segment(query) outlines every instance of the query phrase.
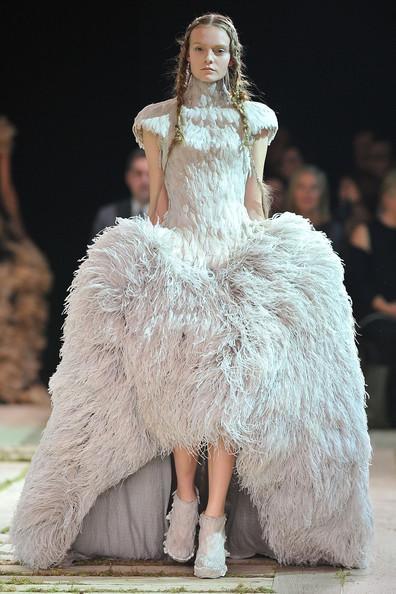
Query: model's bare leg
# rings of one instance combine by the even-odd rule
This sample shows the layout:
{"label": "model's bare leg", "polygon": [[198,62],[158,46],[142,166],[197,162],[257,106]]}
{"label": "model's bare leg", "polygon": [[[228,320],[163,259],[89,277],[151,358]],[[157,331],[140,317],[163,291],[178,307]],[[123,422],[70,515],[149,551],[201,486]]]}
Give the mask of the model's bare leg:
{"label": "model's bare leg", "polygon": [[209,496],[206,510],[200,514],[199,521],[200,526],[199,537],[199,545],[194,565],[194,576],[203,578],[208,577],[214,578],[226,575],[227,570],[226,556],[230,554],[225,548],[226,535],[225,530],[226,517],[225,512],[225,503],[235,461],[235,454],[227,453],[223,441],[219,440],[216,444],[209,444],[208,451]]}
{"label": "model's bare leg", "polygon": [[196,527],[199,520],[198,508],[199,504],[199,493],[195,486],[195,476],[198,460],[183,448],[177,447],[173,449],[177,479],[177,488],[174,494],[171,511],[166,517],[170,522],[164,543],[164,552],[171,556],[175,560],[181,562],[185,562],[193,556],[195,548],[195,541]]}
{"label": "model's bare leg", "polygon": [[194,487],[194,483],[197,465],[197,459],[190,454],[186,449],[177,447],[173,450],[177,480],[177,494],[180,499],[189,502],[193,501],[196,497],[196,493]]}
{"label": "model's bare leg", "polygon": [[212,445],[208,445],[208,467],[209,489],[209,496],[207,506],[205,511],[205,515],[213,517],[218,517],[224,515],[226,497],[232,476],[235,459],[235,455],[226,452],[222,439],[218,443],[216,447]]}

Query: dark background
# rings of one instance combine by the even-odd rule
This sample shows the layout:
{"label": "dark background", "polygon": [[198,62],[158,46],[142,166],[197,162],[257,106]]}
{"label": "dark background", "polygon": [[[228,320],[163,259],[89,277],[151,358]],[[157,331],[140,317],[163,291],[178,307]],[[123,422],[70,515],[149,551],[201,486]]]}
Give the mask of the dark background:
{"label": "dark background", "polygon": [[395,19],[385,4],[376,3],[367,8],[356,2],[348,7],[266,2],[258,5],[244,2],[184,2],[101,5],[93,2],[89,7],[66,4],[13,6],[9,3],[1,8],[1,79],[0,114],[5,114],[18,129],[13,157],[13,173],[25,223],[31,237],[48,256],[57,281],[51,296],[51,323],[43,376],[46,380],[57,362],[64,295],[80,258],[84,255],[95,210],[101,205],[124,196],[127,190],[123,182],[125,160],[129,151],[136,146],[131,131],[134,116],[144,105],[171,97],[171,81],[168,74],[178,48],[175,39],[193,18],[208,11],[220,12],[232,18],[245,48],[246,71],[261,93],[261,99],[275,110],[280,125],[288,128],[306,160],[320,166],[329,174],[331,184],[350,167],[352,134],[363,129],[371,129],[381,138],[395,140],[395,66],[394,41]]}

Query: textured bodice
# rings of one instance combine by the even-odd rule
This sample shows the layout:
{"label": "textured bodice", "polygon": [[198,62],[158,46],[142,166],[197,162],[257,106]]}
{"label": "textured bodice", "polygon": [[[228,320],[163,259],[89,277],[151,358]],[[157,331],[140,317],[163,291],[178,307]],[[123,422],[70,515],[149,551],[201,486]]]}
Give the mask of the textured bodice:
{"label": "textured bodice", "polygon": [[[249,149],[242,143],[243,127],[241,115],[231,103],[231,98],[223,79],[207,83],[192,76],[184,95],[184,100],[181,110],[181,124],[185,141],[169,149],[176,125],[176,97],[148,105],[137,114],[133,124],[133,132],[139,145],[144,149],[142,128],[146,128],[159,136],[161,151],[161,164],[165,172],[164,181],[169,200],[169,206],[162,222],[162,226],[177,230],[189,241],[189,250],[193,244],[196,249],[213,257],[216,253],[223,256],[248,234],[254,225],[244,205],[246,181],[251,172]],[[268,135],[268,144],[272,142],[278,128],[277,118],[273,110],[263,103],[247,100],[244,107],[253,136]]]}

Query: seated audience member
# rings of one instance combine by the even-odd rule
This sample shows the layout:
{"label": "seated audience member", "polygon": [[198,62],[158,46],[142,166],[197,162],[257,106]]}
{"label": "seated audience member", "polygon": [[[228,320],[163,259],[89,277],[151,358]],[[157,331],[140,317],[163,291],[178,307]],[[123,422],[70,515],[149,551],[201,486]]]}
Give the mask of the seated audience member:
{"label": "seated audience member", "polygon": [[345,236],[349,237],[354,228],[361,222],[366,222],[371,219],[370,213],[362,201],[362,192],[356,180],[350,175],[343,175],[339,180],[337,194],[337,205],[334,214],[334,218],[339,221],[343,226]]}
{"label": "seated audience member", "polygon": [[284,212],[285,194],[286,186],[282,179],[276,176],[267,178],[266,183],[271,187],[273,194],[273,199],[271,204],[270,215],[271,216],[276,213]]}
{"label": "seated audience member", "polygon": [[396,169],[393,169],[383,180],[380,192],[379,205],[375,216],[371,221],[357,225],[351,235],[346,261],[346,285],[353,302],[354,312],[359,328],[358,329],[360,335],[367,338],[378,347],[379,362],[391,366],[388,388],[389,413],[394,427],[396,420]]}
{"label": "seated audience member", "polygon": [[297,146],[289,146],[284,149],[281,159],[280,164],[280,168],[279,173],[282,180],[287,184],[293,175],[298,169],[304,165],[304,160],[300,150]]}
{"label": "seated audience member", "polygon": [[116,217],[128,218],[132,216],[141,216],[147,212],[149,201],[149,182],[148,165],[144,150],[139,148],[132,151],[127,160],[125,175],[125,183],[129,190],[129,195],[123,199],[107,204],[99,209],[95,216],[91,232],[92,238],[103,229],[108,226],[114,225]]}
{"label": "seated audience member", "polygon": [[330,209],[329,189],[327,178],[324,172],[314,165],[303,165],[291,177],[287,191],[286,190],[285,211],[294,212],[308,218],[316,229],[324,232],[332,242],[333,249],[342,257],[345,247],[345,240],[343,230],[343,225],[332,217]]}
{"label": "seated audience member", "polygon": [[382,181],[384,177],[394,166],[393,148],[390,142],[383,140],[375,139],[373,132],[369,131],[363,131],[355,135],[353,140],[354,152],[354,177],[358,184],[362,193],[362,201],[371,216],[375,215],[378,204],[378,197]]}

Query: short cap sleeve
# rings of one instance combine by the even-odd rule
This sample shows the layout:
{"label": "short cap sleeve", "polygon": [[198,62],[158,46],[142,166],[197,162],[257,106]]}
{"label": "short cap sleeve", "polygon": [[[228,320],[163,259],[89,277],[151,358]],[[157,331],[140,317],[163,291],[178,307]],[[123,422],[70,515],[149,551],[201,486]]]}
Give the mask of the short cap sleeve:
{"label": "short cap sleeve", "polygon": [[278,130],[278,122],[277,117],[273,109],[263,103],[255,101],[247,101],[245,108],[252,133],[255,139],[268,134],[268,145],[270,145]]}
{"label": "short cap sleeve", "polygon": [[160,141],[167,139],[169,134],[171,121],[171,112],[175,100],[173,98],[163,101],[147,105],[139,111],[134,119],[132,126],[132,132],[139,147],[144,149],[143,140],[143,128],[159,136]]}

